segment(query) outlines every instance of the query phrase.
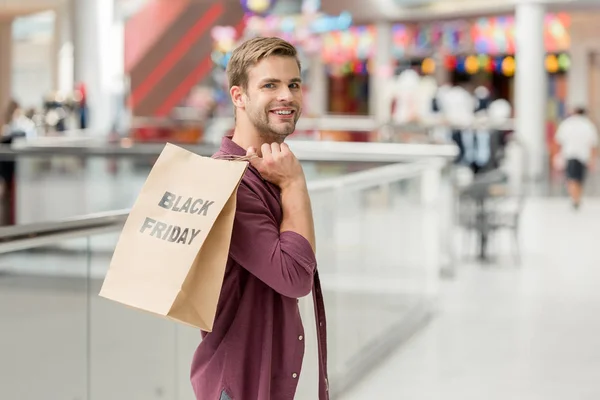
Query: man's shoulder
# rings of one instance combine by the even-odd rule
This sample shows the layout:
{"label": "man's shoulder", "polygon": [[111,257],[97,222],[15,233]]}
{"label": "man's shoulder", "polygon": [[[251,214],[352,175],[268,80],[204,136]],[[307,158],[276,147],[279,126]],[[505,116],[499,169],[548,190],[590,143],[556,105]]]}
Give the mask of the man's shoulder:
{"label": "man's shoulder", "polygon": [[244,173],[239,186],[253,192],[260,197],[264,196],[264,194],[268,191],[267,187],[267,183],[249,166]]}
{"label": "man's shoulder", "polygon": [[227,153],[221,148],[211,155],[211,158],[216,158],[214,159],[221,158],[224,156],[228,155],[228,153]]}

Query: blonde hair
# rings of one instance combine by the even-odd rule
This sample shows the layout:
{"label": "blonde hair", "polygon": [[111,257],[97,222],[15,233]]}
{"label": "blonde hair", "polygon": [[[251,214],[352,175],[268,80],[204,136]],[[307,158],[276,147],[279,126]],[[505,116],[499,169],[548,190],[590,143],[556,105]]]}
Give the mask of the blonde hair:
{"label": "blonde hair", "polygon": [[299,70],[301,70],[301,64],[298,57],[296,48],[288,42],[278,37],[258,37],[246,41],[236,48],[233,52],[227,66],[227,75],[229,83],[229,87],[239,86],[247,90],[248,80],[248,70],[253,66],[263,59],[272,56],[294,57],[298,65]]}

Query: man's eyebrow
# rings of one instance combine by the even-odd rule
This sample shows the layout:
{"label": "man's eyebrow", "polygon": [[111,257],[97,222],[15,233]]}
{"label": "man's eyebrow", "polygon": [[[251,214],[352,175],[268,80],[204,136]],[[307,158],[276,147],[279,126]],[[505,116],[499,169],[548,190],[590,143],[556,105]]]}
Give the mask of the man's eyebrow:
{"label": "man's eyebrow", "polygon": [[[262,86],[262,84],[271,83],[281,83],[281,81],[280,79],[272,78],[264,78],[259,82]],[[301,83],[302,81],[303,80],[299,77],[295,77],[295,78],[290,79],[290,83]]]}
{"label": "man's eyebrow", "polygon": [[281,80],[274,78],[265,78],[259,81],[260,84],[271,83],[280,83],[281,81]]}

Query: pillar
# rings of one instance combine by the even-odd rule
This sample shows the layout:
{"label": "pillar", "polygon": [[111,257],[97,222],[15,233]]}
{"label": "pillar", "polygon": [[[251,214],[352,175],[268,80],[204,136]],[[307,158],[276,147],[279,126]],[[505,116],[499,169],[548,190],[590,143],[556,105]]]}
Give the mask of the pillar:
{"label": "pillar", "polygon": [[63,2],[55,11],[55,20],[53,40],[53,78],[53,90],[63,93],[69,93],[74,89],[73,52],[73,47],[70,8],[68,2]]}
{"label": "pillar", "polygon": [[123,78],[123,44],[122,29],[115,23],[114,12],[114,2],[103,0],[90,0],[82,1],[72,0],[70,9],[73,45],[74,77],[75,84],[84,83],[86,87],[89,110],[89,127],[93,134],[106,135],[115,122],[116,114],[114,107],[116,83]]}
{"label": "pillar", "polygon": [[572,108],[579,106],[589,107],[590,83],[589,75],[590,49],[586,44],[579,41],[573,41],[569,51],[571,62],[568,74],[567,83],[568,87],[567,100],[567,107]]}
{"label": "pillar", "polygon": [[445,62],[445,52],[438,50],[432,58],[434,59],[436,66],[435,70],[434,77],[438,86],[447,85],[451,85],[452,81],[450,70],[446,67]]}
{"label": "pillar", "polygon": [[12,19],[0,19],[0,129],[5,122],[4,119],[7,106],[12,94],[12,23]]}
{"label": "pillar", "polygon": [[545,124],[546,118],[547,74],[545,68],[544,24],[545,8],[542,4],[535,1],[528,1],[517,4],[515,13],[516,29],[516,60],[517,64],[515,79],[515,114],[516,134],[524,144],[528,160],[525,173],[531,180],[541,178],[546,171],[547,162],[546,129]]}
{"label": "pillar", "polygon": [[394,85],[393,83],[392,48],[392,24],[388,22],[380,22],[376,24],[376,47],[372,67],[369,72],[369,112],[375,119],[378,124],[388,123],[391,119],[391,91]]}
{"label": "pillar", "polygon": [[308,106],[308,114],[312,117],[321,117],[327,115],[328,85],[327,72],[326,67],[320,54],[311,56],[308,74],[309,95],[305,106]]}

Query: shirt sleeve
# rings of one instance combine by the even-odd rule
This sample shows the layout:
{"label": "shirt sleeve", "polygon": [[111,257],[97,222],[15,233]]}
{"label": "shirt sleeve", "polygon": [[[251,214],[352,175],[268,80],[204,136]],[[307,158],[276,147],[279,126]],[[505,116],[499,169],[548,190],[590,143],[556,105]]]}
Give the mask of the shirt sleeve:
{"label": "shirt sleeve", "polygon": [[277,292],[287,297],[296,298],[308,295],[312,289],[316,264],[316,257],[308,240],[296,232],[288,231],[281,233],[278,222],[274,219],[264,202],[242,182],[238,188],[236,212],[234,222],[230,247],[230,255],[233,260]]}

